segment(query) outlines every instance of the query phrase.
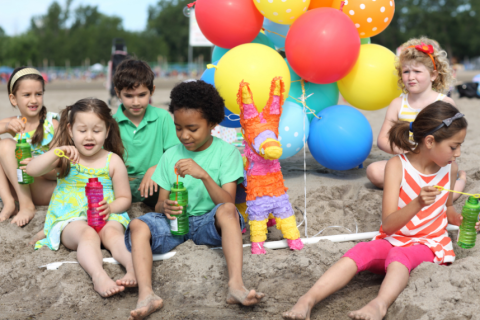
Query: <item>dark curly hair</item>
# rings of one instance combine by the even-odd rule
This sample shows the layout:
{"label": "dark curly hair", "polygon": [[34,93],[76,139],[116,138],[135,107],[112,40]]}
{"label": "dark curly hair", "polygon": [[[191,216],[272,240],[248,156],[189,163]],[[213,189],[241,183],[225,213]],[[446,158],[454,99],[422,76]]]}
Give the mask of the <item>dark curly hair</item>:
{"label": "dark curly hair", "polygon": [[175,110],[184,109],[195,109],[201,112],[204,119],[206,119],[209,124],[218,124],[225,118],[224,107],[224,101],[220,96],[217,90],[212,85],[200,80],[183,82],[176,85],[171,92],[170,96],[171,102],[169,106],[169,111],[173,114]]}

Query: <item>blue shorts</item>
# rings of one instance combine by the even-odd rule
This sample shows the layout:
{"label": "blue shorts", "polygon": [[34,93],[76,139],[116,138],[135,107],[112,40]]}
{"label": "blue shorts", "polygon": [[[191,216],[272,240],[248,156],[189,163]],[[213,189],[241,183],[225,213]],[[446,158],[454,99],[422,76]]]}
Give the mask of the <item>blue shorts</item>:
{"label": "blue shorts", "polygon": [[[153,254],[163,254],[168,252],[179,245],[190,239],[194,241],[194,243],[198,245],[221,246],[221,238],[215,226],[215,217],[217,209],[223,204],[218,204],[209,212],[200,216],[189,216],[189,234],[181,236],[172,235],[170,231],[170,223],[166,216],[162,213],[151,212],[137,218],[148,225],[151,233],[151,248]],[[125,244],[128,250],[131,252],[130,230],[128,225],[125,234]],[[240,222],[239,226],[241,231],[245,228],[245,223],[243,217],[237,210]]]}

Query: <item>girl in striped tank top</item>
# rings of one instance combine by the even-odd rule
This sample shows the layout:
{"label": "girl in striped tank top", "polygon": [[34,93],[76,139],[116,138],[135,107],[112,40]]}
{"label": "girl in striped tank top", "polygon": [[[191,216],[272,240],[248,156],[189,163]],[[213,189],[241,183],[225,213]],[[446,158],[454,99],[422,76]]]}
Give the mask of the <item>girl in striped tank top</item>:
{"label": "girl in striped tank top", "polygon": [[[377,141],[378,148],[390,154],[401,154],[406,151],[395,145],[391,146],[388,136],[388,133],[394,122],[399,120],[411,123],[423,108],[436,101],[443,101],[455,105],[453,100],[444,94],[450,89],[452,81],[452,71],[449,65],[446,52],[440,48],[436,41],[426,38],[411,40],[404,44],[400,55],[396,63],[396,67],[399,79],[398,84],[403,93],[397,98],[393,100],[387,110],[384,122],[379,134]],[[383,188],[385,168],[387,160],[372,163],[368,166],[366,171],[368,179],[377,187]],[[465,171],[460,171],[455,187],[456,191],[463,191],[466,183],[466,175]],[[461,195],[455,194],[454,201]],[[413,141],[411,133],[410,140]]]}
{"label": "girl in striped tank top", "polygon": [[[410,272],[424,261],[443,265],[452,263],[455,258],[452,243],[446,230],[447,224],[461,225],[462,216],[453,208],[453,196],[446,191],[441,191],[433,186],[441,186],[449,189],[454,187],[457,166],[454,160],[460,156],[460,149],[466,135],[467,122],[462,114],[451,104],[441,101],[436,101],[422,110],[413,122],[396,121],[389,131],[389,142],[409,152],[396,156],[389,160],[386,166],[385,181],[382,209],[382,225],[378,234],[372,241],[359,243],[349,250],[339,261],[323,274],[317,282],[297,303],[291,310],[283,314],[284,318],[293,319],[309,319],[313,306],[346,285],[358,273],[365,270],[386,275],[384,279],[377,297],[361,309],[349,313],[349,317],[355,319],[383,319],[389,307],[407,285]],[[409,132],[413,133],[413,144],[409,138]],[[480,222],[475,228],[480,229]]]}

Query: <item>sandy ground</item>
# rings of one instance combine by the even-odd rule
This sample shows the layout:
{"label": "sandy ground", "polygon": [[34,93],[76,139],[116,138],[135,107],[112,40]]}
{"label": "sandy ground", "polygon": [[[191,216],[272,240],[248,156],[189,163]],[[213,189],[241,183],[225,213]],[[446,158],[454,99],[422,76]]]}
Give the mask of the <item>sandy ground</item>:
{"label": "sandy ground", "polygon": [[[165,301],[165,308],[148,319],[281,319],[281,313],[289,309],[331,265],[353,246],[355,242],[335,243],[324,241],[306,247],[300,252],[291,252],[287,249],[271,250],[264,256],[252,256],[248,247],[244,249],[244,279],[246,286],[264,292],[267,297],[256,307],[231,306],[225,303],[227,291],[227,271],[222,251],[195,245],[190,241],[175,248],[176,254],[172,259],[154,263],[153,288]],[[129,289],[111,298],[103,299],[94,290],[90,278],[78,264],[67,264],[54,271],[38,267],[51,262],[76,260],[76,252],[68,250],[62,245],[58,251],[54,252],[45,247],[37,251],[26,245],[29,238],[43,227],[47,207],[38,207],[36,217],[23,229],[4,222],[0,226],[0,319],[126,319],[130,310],[136,305],[137,289]],[[457,261],[448,267],[425,263],[412,272],[408,286],[389,310],[386,319],[480,319],[478,303],[480,296],[480,245],[467,251],[454,244]],[[377,231],[380,225],[382,191],[374,187],[366,178],[365,169],[356,169],[340,172],[327,169],[318,164],[307,150],[307,195],[308,235],[312,236],[327,226],[338,225],[354,230],[357,222],[358,232]],[[356,276],[350,284],[314,308],[311,319],[345,319],[347,312],[361,307],[376,296],[383,277],[366,272]],[[480,100],[455,99],[456,104],[466,116],[470,124],[459,164],[468,173],[467,192],[480,193],[480,172],[477,160],[480,154],[480,126],[476,126],[480,118]],[[45,104],[50,111],[57,111],[81,98],[92,96],[107,100],[108,94],[100,83],[55,83],[47,86]],[[283,171],[293,206],[304,209],[303,151],[294,157],[282,161]],[[158,82],[153,101],[154,106],[165,108],[173,81]],[[376,138],[385,114],[385,109],[373,112],[364,112],[371,124]],[[0,111],[2,117],[18,114],[8,103],[5,85],[0,87]],[[391,157],[378,149],[374,140],[374,147],[364,165]],[[124,269],[117,265],[105,264],[104,268],[112,278],[119,279],[124,273]],[[149,211],[148,207],[135,203],[129,211],[131,219]],[[281,233],[272,226],[268,240],[281,240]],[[347,229],[329,229],[321,235],[348,233]],[[467,196],[463,196],[454,204],[458,211],[461,207]],[[301,212],[296,209],[297,221],[302,221]],[[103,250],[104,257],[110,257],[110,252]],[[248,232],[244,237],[244,243],[248,243]],[[305,232],[303,225],[300,230],[303,237]]]}

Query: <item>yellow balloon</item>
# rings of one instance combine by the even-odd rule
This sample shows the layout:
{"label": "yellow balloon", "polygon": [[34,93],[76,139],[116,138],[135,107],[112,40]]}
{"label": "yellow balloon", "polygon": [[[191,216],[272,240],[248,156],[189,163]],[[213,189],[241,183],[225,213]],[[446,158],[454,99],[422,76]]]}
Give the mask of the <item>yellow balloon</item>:
{"label": "yellow balloon", "polygon": [[389,105],[392,100],[400,95],[401,91],[398,87],[398,79],[395,67],[395,54],[385,47],[375,44],[366,44],[361,46],[358,59],[354,67],[349,74],[337,82],[340,93],[350,104],[357,108],[370,111],[381,109]]}
{"label": "yellow balloon", "polygon": [[285,86],[284,99],[286,99],[290,88],[290,72],[288,66],[282,57],[278,52],[267,46],[255,43],[249,43],[235,47],[227,52],[219,61],[216,68],[214,80],[216,88],[225,102],[225,107],[235,114],[239,114],[240,110],[237,101],[237,94],[239,89],[239,85],[242,80],[250,84],[254,102],[260,113],[264,108],[269,98],[271,82],[274,77],[282,77]]}
{"label": "yellow balloon", "polygon": [[300,16],[307,11],[311,0],[252,0],[254,3],[257,9],[261,12],[263,16],[274,22],[279,24],[290,25]]}

